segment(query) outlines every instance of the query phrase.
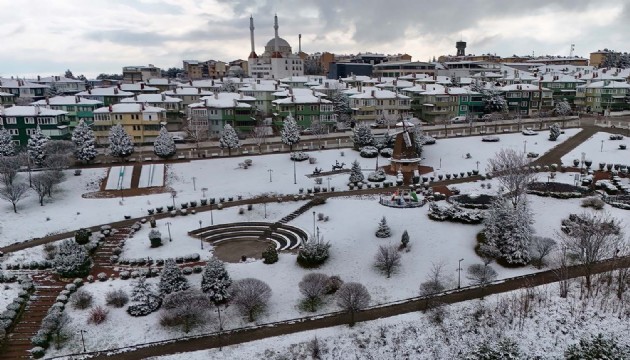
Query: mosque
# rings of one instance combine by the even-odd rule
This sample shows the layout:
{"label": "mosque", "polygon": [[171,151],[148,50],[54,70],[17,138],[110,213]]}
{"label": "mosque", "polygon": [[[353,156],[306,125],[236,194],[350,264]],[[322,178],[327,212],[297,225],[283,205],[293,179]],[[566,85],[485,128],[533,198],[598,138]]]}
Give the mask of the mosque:
{"label": "mosque", "polygon": [[254,26],[253,17],[250,17],[251,52],[248,58],[248,66],[249,76],[254,78],[273,79],[280,79],[293,76],[304,76],[304,64],[303,59],[298,56],[301,51],[301,39],[300,42],[300,51],[296,54],[292,54],[292,49],[287,41],[279,37],[278,32],[278,18],[276,14],[274,17],[274,24],[275,36],[267,42],[264,53],[260,55],[256,55],[254,41]]}

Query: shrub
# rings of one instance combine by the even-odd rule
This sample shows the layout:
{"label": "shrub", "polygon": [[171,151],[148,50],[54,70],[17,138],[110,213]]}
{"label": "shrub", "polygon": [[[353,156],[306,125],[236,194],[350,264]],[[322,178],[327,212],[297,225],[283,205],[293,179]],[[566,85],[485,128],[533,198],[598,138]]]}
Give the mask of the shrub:
{"label": "shrub", "polygon": [[266,264],[272,264],[278,261],[278,252],[275,246],[276,245],[270,244],[267,248],[262,254],[263,262]]}
{"label": "shrub", "polygon": [[360,156],[364,158],[373,158],[379,155],[379,151],[376,147],[372,146],[364,146],[360,151]]}
{"label": "shrub", "polygon": [[381,182],[385,180],[386,179],[386,175],[384,171],[382,170],[378,170],[374,172],[373,172],[368,175],[368,181],[373,182]]}
{"label": "shrub", "polygon": [[112,306],[118,308],[125,306],[129,302],[129,297],[127,293],[121,289],[116,290],[112,290],[106,293],[105,301],[108,306]]}
{"label": "shrub", "polygon": [[149,314],[158,310],[161,305],[162,299],[154,295],[149,295],[149,299],[147,302],[134,304],[135,305],[130,305],[127,309],[127,313],[132,316],[137,317],[149,315]]}
{"label": "shrub", "polygon": [[393,153],[393,149],[391,148],[384,148],[380,150],[380,155],[386,158],[391,158]]}
{"label": "shrub", "polygon": [[162,245],[162,239],[161,234],[158,230],[154,229],[153,229],[149,232],[148,236],[151,244],[151,248],[153,248],[158,247]]}
{"label": "shrub", "polygon": [[107,280],[108,278],[107,274],[103,272],[102,272],[98,274],[97,273],[97,277],[99,281],[103,282]]}
{"label": "shrub", "polygon": [[97,325],[103,323],[107,318],[108,314],[108,310],[105,308],[101,306],[97,306],[90,310],[90,311],[88,319],[88,323],[95,324]]}
{"label": "shrub", "polygon": [[85,309],[91,307],[93,300],[93,295],[83,289],[79,290],[71,296],[70,301],[71,305],[76,309]]}
{"label": "shrub", "polygon": [[329,255],[330,243],[324,241],[319,239],[312,239],[304,242],[302,249],[300,249],[298,253],[297,260],[298,264],[306,268],[316,267],[324,263],[328,259]]}
{"label": "shrub", "polygon": [[58,248],[58,252],[54,260],[54,266],[57,273],[63,277],[71,277],[84,276],[88,274],[91,263],[91,261],[86,250],[82,246],[71,240],[66,240],[61,243]]}
{"label": "shrub", "polygon": [[630,348],[626,345],[619,344],[617,340],[613,338],[604,338],[602,334],[599,334],[591,339],[581,339],[579,343],[569,346],[565,353],[565,359],[570,360],[593,359],[622,359],[627,358],[630,354]]}
{"label": "shrub", "polygon": [[190,267],[185,267],[182,269],[182,273],[185,275],[191,275],[193,273],[193,269]]}
{"label": "shrub", "polygon": [[45,354],[45,349],[42,347],[38,346],[33,348],[30,350],[31,355],[36,359],[43,357]]}
{"label": "shrub", "polygon": [[309,157],[309,155],[305,153],[300,151],[301,152],[292,152],[290,155],[290,159],[294,161],[303,161],[308,159]]}
{"label": "shrub", "polygon": [[601,210],[604,207],[605,203],[604,201],[597,197],[590,197],[582,200],[581,206],[584,207],[589,207],[597,210]]}
{"label": "shrub", "polygon": [[91,231],[87,229],[83,228],[82,228],[75,232],[75,240],[77,244],[82,245],[86,244],[90,241]]}

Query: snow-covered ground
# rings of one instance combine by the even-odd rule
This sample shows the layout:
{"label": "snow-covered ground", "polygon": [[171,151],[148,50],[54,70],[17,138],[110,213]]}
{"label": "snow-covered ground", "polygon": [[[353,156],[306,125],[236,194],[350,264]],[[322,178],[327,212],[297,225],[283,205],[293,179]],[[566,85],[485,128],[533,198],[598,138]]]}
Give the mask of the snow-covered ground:
{"label": "snow-covered ground", "polygon": [[133,170],[133,166],[112,166],[110,169],[105,189],[108,190],[129,189],[131,186],[131,182]]}
{"label": "snow-covered ground", "polygon": [[[593,161],[592,168],[597,169],[599,163],[625,164],[630,166],[630,142],[628,137],[625,137],[621,140],[609,140],[610,133],[604,132],[598,132],[564,156],[562,158],[562,163],[566,165],[572,166],[575,159],[580,160],[584,152],[585,159]],[[625,144],[628,149],[624,150],[619,149],[619,144]]]}
{"label": "snow-covered ground", "polygon": [[[564,352],[568,346],[601,333],[606,337],[614,337],[622,347],[630,345],[627,333],[630,328],[628,320],[628,302],[615,300],[614,290],[610,293],[603,291],[590,299],[581,299],[578,285],[575,281],[567,299],[560,298],[557,284],[532,288],[529,294],[522,290],[452,305],[446,307],[444,320],[440,323],[433,321],[431,313],[411,313],[357,324],[354,328],[340,326],[275,337],[217,349],[199,351],[152,358],[156,360],[251,359],[310,359],[312,352],[309,344],[316,336],[320,347],[320,359],[432,359],[460,359],[482,344],[493,346],[499,339],[510,339],[517,344],[523,359],[555,359],[564,358]],[[527,313],[523,312],[525,299],[529,300]]]}
{"label": "snow-covered ground", "polygon": [[0,313],[6,310],[7,305],[11,303],[17,296],[21,286],[17,283],[0,283]]}
{"label": "snow-covered ground", "polygon": [[143,165],[141,169],[141,174],[139,180],[138,188],[156,187],[163,186],[164,182],[165,168],[165,164],[149,164],[147,165]]}

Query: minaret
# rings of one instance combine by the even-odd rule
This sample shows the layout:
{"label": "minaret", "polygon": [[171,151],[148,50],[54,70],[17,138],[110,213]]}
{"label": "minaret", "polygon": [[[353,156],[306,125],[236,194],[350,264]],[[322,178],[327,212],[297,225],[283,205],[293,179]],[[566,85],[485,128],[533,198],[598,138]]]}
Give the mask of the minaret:
{"label": "minaret", "polygon": [[301,47],[301,39],[302,35],[300,33],[298,37],[299,39],[299,43],[298,54],[300,54],[302,52]]}
{"label": "minaret", "polygon": [[279,26],[278,25],[278,21],[277,14],[275,14],[274,19],[274,28],[275,32],[274,45],[274,51],[272,55],[272,57],[276,57],[277,58],[281,57],[279,50],[278,39],[279,39],[278,30]]}
{"label": "minaret", "polygon": [[251,51],[249,57],[250,58],[257,58],[257,54],[255,53],[254,36],[254,27],[253,16],[250,16],[250,35],[251,47]]}

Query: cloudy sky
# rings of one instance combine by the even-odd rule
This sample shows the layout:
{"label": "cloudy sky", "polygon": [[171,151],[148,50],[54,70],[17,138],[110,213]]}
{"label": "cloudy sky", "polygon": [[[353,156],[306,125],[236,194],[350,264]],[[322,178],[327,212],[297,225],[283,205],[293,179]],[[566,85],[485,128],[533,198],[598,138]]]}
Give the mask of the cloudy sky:
{"label": "cloudy sky", "polygon": [[536,54],[568,55],[573,43],[577,55],[588,57],[589,52],[605,48],[630,51],[627,35],[630,31],[630,0],[540,0],[518,1],[490,0],[348,0],[338,1],[316,0],[61,0],[0,0],[0,27],[3,37],[0,47],[0,76],[25,76],[62,74],[68,67],[77,75],[82,73],[89,77],[102,73],[120,73],[122,66],[154,64],[160,67],[182,67],[182,59],[215,59],[227,61],[247,57],[249,53],[249,15],[254,16],[256,30],[256,52],[262,53],[264,45],[273,35],[273,14],[278,13],[280,25],[279,33],[297,50],[298,34],[302,34],[303,51],[310,53],[325,51],[336,53],[376,52],[383,53],[409,53],[416,60],[426,61],[432,57],[455,52],[454,43],[461,38],[468,42],[467,53],[495,53],[501,56]]}

